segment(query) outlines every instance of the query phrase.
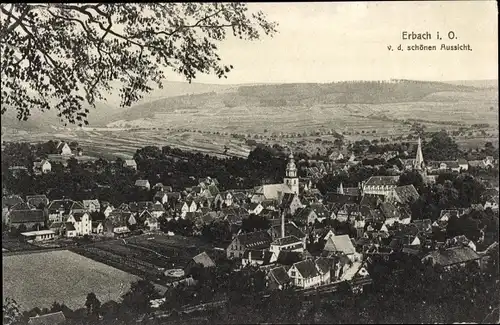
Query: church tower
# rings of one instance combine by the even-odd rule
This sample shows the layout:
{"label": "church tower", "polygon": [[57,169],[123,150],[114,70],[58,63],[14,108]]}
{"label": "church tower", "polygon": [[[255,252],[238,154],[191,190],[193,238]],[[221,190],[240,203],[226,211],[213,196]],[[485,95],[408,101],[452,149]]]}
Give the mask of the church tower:
{"label": "church tower", "polygon": [[419,136],[418,140],[418,144],[416,156],[414,164],[414,169],[420,172],[422,172],[424,169],[424,162],[422,150],[421,145],[421,140]]}
{"label": "church tower", "polygon": [[297,175],[297,168],[294,161],[294,157],[292,151],[289,156],[289,160],[286,169],[286,174],[284,180],[284,184],[288,186],[291,190],[293,192],[298,195],[299,193],[299,181]]}

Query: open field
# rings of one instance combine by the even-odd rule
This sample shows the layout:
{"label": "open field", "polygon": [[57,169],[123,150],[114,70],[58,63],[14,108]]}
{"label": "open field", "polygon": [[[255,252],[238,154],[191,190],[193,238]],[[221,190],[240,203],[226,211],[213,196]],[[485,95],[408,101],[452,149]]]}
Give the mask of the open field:
{"label": "open field", "polygon": [[[78,142],[84,150],[85,155],[109,159],[130,158],[137,149],[148,145],[177,147],[182,150],[192,150],[221,157],[231,156],[246,157],[252,148],[243,140],[232,137],[232,133],[261,142],[270,144],[277,143],[283,144],[287,141],[314,141],[317,137],[310,134],[314,132],[334,131],[345,134],[348,141],[406,136],[410,133],[410,125],[403,123],[415,120],[426,125],[426,131],[456,130],[460,127],[468,128],[475,124],[489,124],[484,130],[489,136],[485,138],[475,134],[460,139],[459,143],[467,147],[483,146],[486,141],[498,142],[498,93],[495,87],[470,91],[440,91],[432,92],[418,100],[410,101],[364,104],[356,103],[340,104],[335,102],[335,98],[324,98],[313,92],[304,99],[295,101],[290,100],[283,106],[267,106],[259,104],[259,97],[245,96],[233,93],[212,93],[193,96],[167,98],[132,107],[112,116],[101,125],[93,124],[86,128],[55,128],[51,131],[14,131],[2,128],[2,139],[6,141],[26,141],[33,142],[57,139]],[[298,133],[308,136],[290,137]],[[310,92],[305,85],[305,95]],[[223,152],[227,146],[227,156]],[[235,102],[228,106],[227,101]]]}
{"label": "open field", "polygon": [[50,307],[54,301],[65,304],[70,308],[75,309],[84,307],[86,296],[89,292],[94,292],[101,301],[116,300],[129,289],[130,283],[138,279],[138,277],[68,251],[52,251],[22,255],[2,257],[3,285],[3,296],[13,297],[21,306],[22,311],[36,307]]}

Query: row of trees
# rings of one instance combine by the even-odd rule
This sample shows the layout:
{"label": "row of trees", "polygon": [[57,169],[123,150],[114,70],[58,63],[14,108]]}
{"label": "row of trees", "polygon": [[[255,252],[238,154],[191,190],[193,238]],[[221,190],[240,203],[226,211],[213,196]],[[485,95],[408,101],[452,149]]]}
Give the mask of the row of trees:
{"label": "row of trees", "polygon": [[187,187],[198,185],[198,180],[209,175],[219,180],[219,189],[247,189],[265,182],[281,182],[287,161],[283,148],[274,148],[262,146],[256,147],[250,154],[248,159],[234,158],[221,159],[199,153],[192,153],[168,147],[159,148],[151,146],[139,149],[134,157],[138,165],[137,172],[123,166],[123,160],[117,159],[114,163],[102,159],[92,162],[79,163],[74,159],[70,159],[66,168],[59,163],[52,162],[52,173],[41,175],[33,175],[29,172],[12,173],[7,169],[14,164],[22,163],[22,157],[36,156],[29,144],[22,144],[19,148],[10,150],[8,156],[2,158],[2,183],[7,192],[24,196],[36,194],[47,194],[50,199],[58,199],[64,196],[77,200],[95,198],[117,204],[133,201],[150,200],[155,193],[141,191],[134,186],[136,179],[148,179],[151,184],[161,183],[170,185],[176,190],[182,190]]}

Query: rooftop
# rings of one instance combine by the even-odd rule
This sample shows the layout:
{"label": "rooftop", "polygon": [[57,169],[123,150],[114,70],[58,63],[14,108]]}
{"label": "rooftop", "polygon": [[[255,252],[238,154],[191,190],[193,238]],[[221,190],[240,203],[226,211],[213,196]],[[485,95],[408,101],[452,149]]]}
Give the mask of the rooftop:
{"label": "rooftop", "polygon": [[27,237],[32,236],[38,236],[42,235],[55,234],[55,232],[51,230],[38,230],[40,231],[36,231],[24,232],[20,234]]}

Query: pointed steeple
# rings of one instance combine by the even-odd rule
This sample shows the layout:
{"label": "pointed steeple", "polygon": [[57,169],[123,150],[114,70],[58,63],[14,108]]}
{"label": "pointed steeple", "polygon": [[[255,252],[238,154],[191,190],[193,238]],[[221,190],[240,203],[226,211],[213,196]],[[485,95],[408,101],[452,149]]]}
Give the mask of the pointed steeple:
{"label": "pointed steeple", "polygon": [[290,177],[292,178],[296,177],[297,173],[297,169],[294,160],[293,152],[290,149],[290,154],[288,158],[289,160],[286,169],[286,177]]}
{"label": "pointed steeple", "polygon": [[424,161],[423,156],[421,145],[421,140],[419,136],[418,140],[418,144],[416,156],[415,160],[414,167],[416,170],[422,170]]}
{"label": "pointed steeple", "polygon": [[344,194],[343,185],[341,181],[339,188],[338,189],[338,194],[342,194],[342,195]]}

